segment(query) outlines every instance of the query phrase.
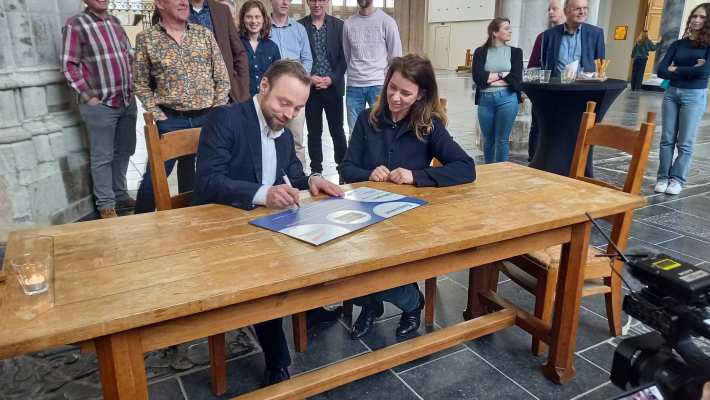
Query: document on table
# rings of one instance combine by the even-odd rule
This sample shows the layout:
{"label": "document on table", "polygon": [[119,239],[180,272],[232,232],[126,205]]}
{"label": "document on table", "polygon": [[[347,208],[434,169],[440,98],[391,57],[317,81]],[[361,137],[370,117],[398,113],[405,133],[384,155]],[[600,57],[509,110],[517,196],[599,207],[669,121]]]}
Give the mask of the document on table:
{"label": "document on table", "polygon": [[330,198],[315,202],[301,205],[302,206],[252,220],[250,224],[284,234],[314,245],[319,245],[425,204],[424,200],[367,187],[362,187],[346,192],[343,198]]}

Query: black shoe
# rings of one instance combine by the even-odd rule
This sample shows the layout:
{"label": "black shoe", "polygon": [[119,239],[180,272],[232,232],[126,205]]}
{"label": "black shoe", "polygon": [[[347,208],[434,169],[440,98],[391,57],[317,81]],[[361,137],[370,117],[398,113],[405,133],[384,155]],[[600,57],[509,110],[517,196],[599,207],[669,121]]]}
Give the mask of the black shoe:
{"label": "black shoe", "polygon": [[332,310],[329,310],[323,307],[321,307],[314,309],[306,311],[307,319],[307,328],[310,329],[316,326],[321,325],[329,325],[335,322],[339,319],[343,312],[342,306],[339,306]]}
{"label": "black shoe", "polygon": [[384,308],[382,303],[371,302],[373,303],[362,307],[362,309],[358,317],[351,330],[351,339],[358,339],[368,334],[375,320],[381,316],[384,312]]}
{"label": "black shoe", "polygon": [[263,386],[267,386],[275,384],[290,379],[290,375],[287,368],[281,368],[277,369],[266,369],[264,375],[264,379]]}
{"label": "black shoe", "polygon": [[425,302],[424,297],[420,291],[419,292],[420,305],[414,310],[409,312],[403,312],[400,319],[399,324],[396,330],[396,337],[403,337],[417,331],[420,325],[421,321],[421,312],[424,307]]}

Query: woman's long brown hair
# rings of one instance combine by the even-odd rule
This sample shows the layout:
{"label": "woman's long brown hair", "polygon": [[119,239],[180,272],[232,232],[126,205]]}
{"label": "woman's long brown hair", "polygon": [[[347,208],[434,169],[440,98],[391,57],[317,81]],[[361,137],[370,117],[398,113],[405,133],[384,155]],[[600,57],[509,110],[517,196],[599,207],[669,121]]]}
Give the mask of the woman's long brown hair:
{"label": "woman's long brown hair", "polygon": [[[706,47],[710,46],[710,3],[702,3],[694,8],[687,19],[684,37],[691,38],[694,47]],[[706,18],[702,28],[694,37],[691,35],[692,31],[690,27],[690,24],[694,13],[701,8],[705,9],[706,14]]]}
{"label": "woman's long brown hair", "polygon": [[411,106],[409,113],[409,118],[417,138],[422,141],[426,141],[426,137],[433,129],[433,117],[438,118],[446,126],[448,119],[438,96],[438,88],[432,64],[428,59],[418,55],[408,54],[409,55],[394,58],[389,69],[381,92],[369,115],[369,122],[375,129],[379,131],[379,119],[384,107],[387,103],[387,92],[390,81],[394,73],[398,72],[406,79],[416,84],[422,97]]}
{"label": "woman's long brown hair", "polygon": [[249,39],[249,33],[247,30],[244,22],[245,14],[253,8],[258,8],[262,14],[263,20],[263,25],[259,35],[259,39],[265,39],[270,37],[271,25],[271,21],[268,13],[261,1],[255,0],[249,0],[244,3],[240,9],[238,22],[239,36],[245,38]]}
{"label": "woman's long brown hair", "polygon": [[510,24],[510,19],[503,17],[496,17],[488,24],[487,31],[488,37],[486,41],[483,45],[484,48],[489,48],[493,47],[494,39],[493,34],[499,31],[502,25],[506,22]]}

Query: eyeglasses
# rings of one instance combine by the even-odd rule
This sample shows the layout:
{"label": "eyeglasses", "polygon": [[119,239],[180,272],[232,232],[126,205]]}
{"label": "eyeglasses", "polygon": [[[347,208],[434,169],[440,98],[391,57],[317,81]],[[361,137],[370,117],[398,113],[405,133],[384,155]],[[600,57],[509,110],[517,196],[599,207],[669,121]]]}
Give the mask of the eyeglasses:
{"label": "eyeglasses", "polygon": [[585,12],[583,13],[588,13],[589,9],[589,7],[577,7],[575,8],[570,8],[569,10],[576,13]]}

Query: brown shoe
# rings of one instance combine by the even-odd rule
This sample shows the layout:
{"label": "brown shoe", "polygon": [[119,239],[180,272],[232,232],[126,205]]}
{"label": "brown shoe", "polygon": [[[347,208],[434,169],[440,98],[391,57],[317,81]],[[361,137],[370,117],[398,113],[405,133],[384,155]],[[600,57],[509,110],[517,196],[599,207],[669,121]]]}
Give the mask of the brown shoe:
{"label": "brown shoe", "polygon": [[115,208],[105,208],[99,210],[101,218],[104,219],[109,218],[113,218],[118,217]]}
{"label": "brown shoe", "polygon": [[128,198],[122,200],[118,200],[117,199],[115,208],[118,209],[124,209],[135,208],[136,201],[132,198],[130,197],[126,197]]}

